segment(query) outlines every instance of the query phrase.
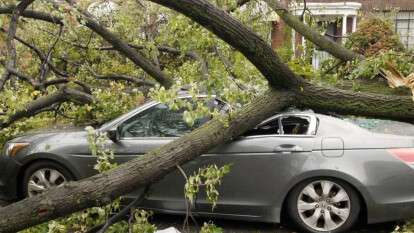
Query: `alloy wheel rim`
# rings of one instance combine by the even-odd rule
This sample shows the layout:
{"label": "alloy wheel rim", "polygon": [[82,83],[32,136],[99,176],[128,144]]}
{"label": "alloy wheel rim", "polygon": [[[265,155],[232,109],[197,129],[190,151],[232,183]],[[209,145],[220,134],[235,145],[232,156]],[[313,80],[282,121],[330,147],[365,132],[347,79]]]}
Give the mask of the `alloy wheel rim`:
{"label": "alloy wheel rim", "polygon": [[351,208],[350,197],[344,188],[334,182],[327,180],[318,180],[320,181],[315,181],[309,184],[303,189],[299,195],[297,203],[297,209],[300,217],[305,224],[313,230],[324,231],[332,231],[337,229],[345,223],[349,217]]}
{"label": "alloy wheel rim", "polygon": [[43,192],[52,187],[57,187],[62,186],[65,182],[66,184],[66,179],[63,174],[58,171],[54,169],[46,168],[42,169],[40,169],[33,173],[31,176],[27,185],[27,188],[29,197],[37,195]]}

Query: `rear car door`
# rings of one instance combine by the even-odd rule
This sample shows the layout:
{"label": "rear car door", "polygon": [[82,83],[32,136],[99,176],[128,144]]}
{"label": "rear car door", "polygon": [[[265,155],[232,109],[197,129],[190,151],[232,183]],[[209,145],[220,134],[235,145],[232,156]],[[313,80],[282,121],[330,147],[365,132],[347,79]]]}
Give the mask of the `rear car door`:
{"label": "rear car door", "polygon": [[227,164],[231,164],[231,171],[223,178],[223,182],[219,189],[220,194],[217,207],[213,210],[211,205],[207,200],[204,190],[201,191],[196,201],[196,211],[203,214],[208,214],[212,213],[226,215],[242,215],[250,218],[274,215],[279,209],[278,203],[282,201],[290,180],[313,152],[316,140],[315,135],[317,121],[315,116],[306,114],[296,115],[285,114],[270,118],[233,142],[215,149],[208,154],[201,156],[200,167],[207,166],[213,164],[220,166]]}

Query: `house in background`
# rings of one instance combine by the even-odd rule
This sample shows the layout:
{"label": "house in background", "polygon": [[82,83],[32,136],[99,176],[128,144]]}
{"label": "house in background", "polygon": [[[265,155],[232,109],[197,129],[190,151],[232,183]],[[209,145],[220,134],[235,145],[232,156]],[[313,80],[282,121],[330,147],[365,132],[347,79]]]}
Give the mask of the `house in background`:
{"label": "house in background", "polygon": [[[414,0],[354,0],[350,1],[330,0],[306,0],[306,7],[312,15],[316,21],[325,22],[327,25],[325,36],[339,43],[344,43],[348,35],[357,29],[359,17],[365,14],[370,13],[386,15],[396,11],[398,12],[393,15],[396,31],[399,35],[402,43],[409,49],[414,49]],[[272,38],[272,47],[276,48],[284,45],[286,42],[281,39],[284,32],[285,25],[280,19],[272,23],[273,27]],[[293,14],[299,16],[303,14],[303,3],[295,4],[289,0],[279,0],[290,8]],[[315,50],[312,63],[315,68],[319,68],[322,61],[326,60],[329,56],[326,52]],[[300,45],[305,47],[304,38],[295,32],[292,37],[293,48],[298,48]]]}

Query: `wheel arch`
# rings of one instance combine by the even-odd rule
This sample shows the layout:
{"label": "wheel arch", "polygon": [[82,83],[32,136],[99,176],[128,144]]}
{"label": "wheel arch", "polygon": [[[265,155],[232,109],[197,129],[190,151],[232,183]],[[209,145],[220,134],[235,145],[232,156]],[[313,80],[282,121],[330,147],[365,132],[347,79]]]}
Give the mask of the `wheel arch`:
{"label": "wheel arch", "polygon": [[295,187],[305,181],[315,179],[321,179],[325,178],[336,179],[346,183],[355,190],[358,196],[360,202],[361,208],[359,215],[360,215],[360,223],[367,223],[368,215],[369,211],[368,207],[372,201],[367,191],[364,187],[361,182],[345,173],[337,171],[327,170],[317,171],[303,174],[293,179],[288,188],[288,191],[285,193],[279,214],[281,222],[288,222],[289,220],[287,216],[287,201],[289,196]]}

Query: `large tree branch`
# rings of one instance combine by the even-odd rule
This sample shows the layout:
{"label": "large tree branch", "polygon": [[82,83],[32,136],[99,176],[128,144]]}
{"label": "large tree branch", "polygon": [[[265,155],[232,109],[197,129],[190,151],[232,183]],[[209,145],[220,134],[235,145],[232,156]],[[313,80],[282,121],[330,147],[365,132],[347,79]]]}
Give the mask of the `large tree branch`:
{"label": "large tree branch", "polygon": [[[8,118],[5,122],[0,122],[0,129],[2,129],[21,119],[33,116],[37,114],[45,109],[57,104],[69,101],[80,104],[84,104],[92,102],[93,100],[92,96],[83,92],[73,89],[67,88],[63,88],[52,94],[41,97],[27,104],[23,109],[19,110]],[[0,229],[1,232],[1,226]]]}
{"label": "large tree branch", "polygon": [[325,113],[334,113],[365,116],[378,118],[391,119],[413,123],[414,123],[414,104],[411,96],[400,96],[384,95],[368,93],[348,91],[335,88],[304,83],[301,89],[297,91],[297,107],[314,109],[318,112]]}

